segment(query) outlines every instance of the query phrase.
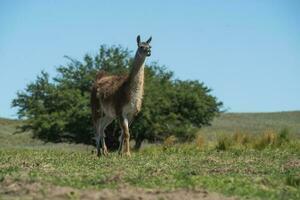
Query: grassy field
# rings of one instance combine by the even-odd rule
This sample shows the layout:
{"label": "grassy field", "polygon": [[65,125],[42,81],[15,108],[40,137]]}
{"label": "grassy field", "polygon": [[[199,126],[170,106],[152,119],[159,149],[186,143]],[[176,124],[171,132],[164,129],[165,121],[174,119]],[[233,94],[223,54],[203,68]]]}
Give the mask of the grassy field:
{"label": "grassy field", "polygon": [[238,132],[249,134],[260,134],[268,130],[270,130],[278,132],[285,128],[288,128],[290,133],[294,135],[300,136],[300,111],[296,111],[292,112],[286,112],[264,113],[228,113],[224,114],[217,118],[213,121],[212,126],[206,127],[201,130],[201,132],[205,132],[212,136],[218,135],[221,133],[230,134]]}
{"label": "grassy field", "polygon": [[176,144],[175,139],[170,138],[160,145],[146,145],[141,151],[133,153],[132,158],[121,157],[112,152],[108,158],[96,158],[92,146],[68,144],[57,144],[45,143],[30,138],[31,133],[15,134],[16,128],[22,122],[0,119],[0,199],[113,199],[225,199],[229,198],[254,199],[300,199],[300,112],[285,112],[281,113],[224,114],[214,121],[212,127],[208,127],[201,130],[196,140],[187,144]]}

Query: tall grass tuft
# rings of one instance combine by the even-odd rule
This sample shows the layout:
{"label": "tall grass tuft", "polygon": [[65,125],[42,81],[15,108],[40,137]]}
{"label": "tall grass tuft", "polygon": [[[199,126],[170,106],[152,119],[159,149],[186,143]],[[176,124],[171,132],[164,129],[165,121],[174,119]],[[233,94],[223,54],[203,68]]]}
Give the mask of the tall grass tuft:
{"label": "tall grass tuft", "polygon": [[238,145],[245,146],[251,142],[252,139],[253,141],[252,137],[251,139],[249,134],[247,134],[240,132],[235,132],[233,136],[233,139],[234,143]]}
{"label": "tall grass tuft", "polygon": [[286,179],[286,184],[294,187],[299,187],[300,185],[300,175],[290,174],[291,173],[287,174]]}
{"label": "tall grass tuft", "polygon": [[195,140],[195,142],[196,148],[200,149],[204,149],[205,145],[205,140],[204,136],[199,134],[199,136],[198,134]]}
{"label": "tall grass tuft", "polygon": [[259,135],[256,141],[254,141],[253,147],[255,148],[253,149],[261,150],[269,146],[275,145],[277,140],[277,134],[272,130],[268,130],[266,131],[261,135]]}
{"label": "tall grass tuft", "polygon": [[228,135],[222,135],[218,138],[216,148],[219,151],[225,151],[229,149],[233,144],[233,142],[232,137],[231,137]]}
{"label": "tall grass tuft", "polygon": [[281,145],[285,143],[289,143],[290,141],[290,132],[288,128],[284,128],[279,132],[278,139],[278,145]]}
{"label": "tall grass tuft", "polygon": [[175,145],[175,144],[178,140],[176,136],[172,135],[168,137],[164,140],[163,144],[163,148],[166,149]]}
{"label": "tall grass tuft", "polygon": [[[220,151],[225,151],[229,149],[230,148],[237,148],[241,147],[246,148],[253,148],[258,150],[262,150],[268,147],[274,148],[279,147],[288,143],[290,143],[291,139],[289,132],[289,129],[285,128],[278,133],[270,129],[260,134],[254,135],[249,134],[241,132],[236,132],[233,134],[221,134],[217,139],[215,148]],[[201,139],[203,138],[199,138],[200,144],[199,144],[201,147]]]}
{"label": "tall grass tuft", "polygon": [[290,138],[289,129],[285,128],[284,128],[278,133],[277,133],[271,130],[267,130],[263,135],[259,136],[258,137],[258,138],[254,143],[253,147],[256,149],[260,150],[265,148],[268,147],[279,147],[290,142]]}

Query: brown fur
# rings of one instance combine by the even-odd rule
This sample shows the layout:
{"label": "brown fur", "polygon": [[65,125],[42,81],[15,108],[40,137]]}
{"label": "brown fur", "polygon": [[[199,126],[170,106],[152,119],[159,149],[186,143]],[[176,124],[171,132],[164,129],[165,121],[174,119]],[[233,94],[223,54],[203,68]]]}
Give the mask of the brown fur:
{"label": "brown fur", "polygon": [[[94,102],[99,105],[96,105],[98,111],[100,108],[100,104],[99,100],[104,103],[110,102],[114,105],[119,107],[116,111],[121,109],[121,105],[122,105],[129,102],[130,98],[128,92],[124,91],[124,89],[128,87],[128,76],[126,75],[120,76],[110,75],[112,76],[106,75],[102,76],[97,76],[97,78],[92,88],[92,96],[93,102]],[[98,115],[97,113],[96,117],[100,117],[99,113]]]}
{"label": "brown fur", "polygon": [[[100,112],[101,107],[100,102],[106,103],[110,102],[114,106],[116,115],[119,116],[122,114],[122,110],[125,105],[130,102],[131,98],[131,92],[136,89],[137,85],[141,85],[143,90],[144,78],[144,74],[136,79],[136,76],[140,69],[141,68],[137,67],[132,70],[130,74],[122,75],[109,75],[105,72],[101,70],[97,73],[95,81],[92,88],[91,102],[92,106],[93,119],[94,123],[101,115],[101,110]],[[141,101],[136,109],[136,112],[139,112],[141,105]],[[136,63],[136,65],[140,65],[144,62],[143,60]]]}

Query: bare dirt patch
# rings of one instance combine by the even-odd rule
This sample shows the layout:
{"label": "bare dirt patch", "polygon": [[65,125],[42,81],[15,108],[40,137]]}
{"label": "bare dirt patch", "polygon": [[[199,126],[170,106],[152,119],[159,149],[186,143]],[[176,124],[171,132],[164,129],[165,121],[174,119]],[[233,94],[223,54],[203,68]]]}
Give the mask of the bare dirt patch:
{"label": "bare dirt patch", "polygon": [[63,187],[51,185],[44,183],[36,183],[24,182],[18,181],[18,182],[6,179],[0,183],[0,199],[69,199],[80,199],[97,200],[95,199],[104,200],[172,200],[231,200],[238,199],[235,197],[225,197],[219,194],[209,192],[203,189],[181,189],[171,190],[167,191],[158,189],[147,189],[137,188],[129,186],[121,186],[116,189],[103,189],[99,190],[83,189],[81,190],[69,187]]}

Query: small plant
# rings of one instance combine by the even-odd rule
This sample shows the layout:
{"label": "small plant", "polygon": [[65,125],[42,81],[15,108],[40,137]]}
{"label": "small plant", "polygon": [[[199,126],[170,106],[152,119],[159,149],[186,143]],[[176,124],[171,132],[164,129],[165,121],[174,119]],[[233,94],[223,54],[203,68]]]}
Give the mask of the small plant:
{"label": "small plant", "polygon": [[294,175],[289,173],[286,177],[286,184],[290,186],[296,187],[300,186],[300,176]]}
{"label": "small plant", "polygon": [[172,146],[177,142],[177,138],[173,135],[170,136],[165,139],[163,144],[164,148],[167,148]]}

